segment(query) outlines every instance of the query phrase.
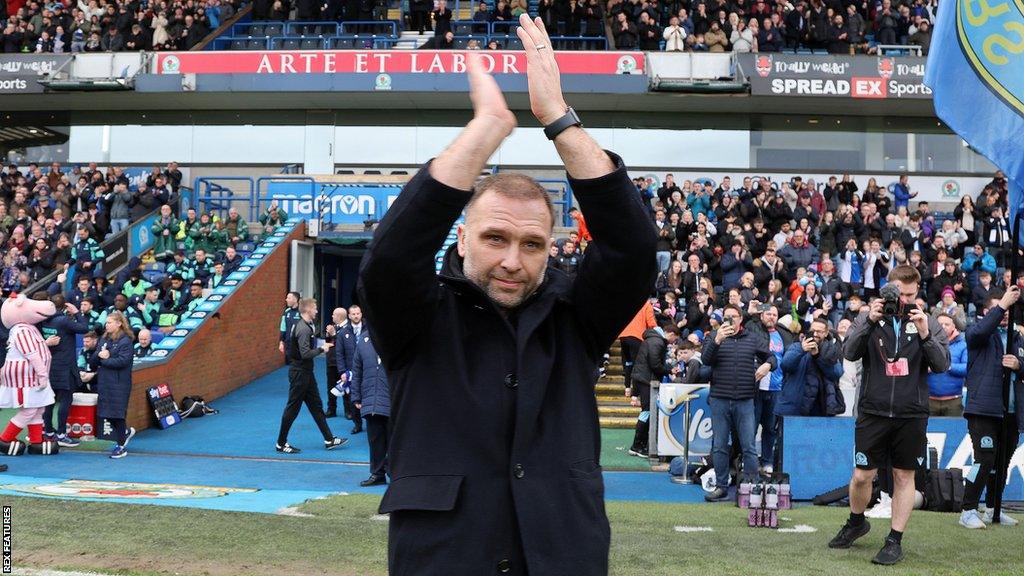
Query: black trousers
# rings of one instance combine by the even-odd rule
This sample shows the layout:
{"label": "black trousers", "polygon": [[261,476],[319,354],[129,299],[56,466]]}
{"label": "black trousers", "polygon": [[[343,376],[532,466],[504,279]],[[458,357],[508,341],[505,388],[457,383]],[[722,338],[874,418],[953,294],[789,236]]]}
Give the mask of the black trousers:
{"label": "black trousers", "polygon": [[117,444],[123,446],[128,435],[128,428],[125,419],[108,419],[114,431]]}
{"label": "black trousers", "polygon": [[633,395],[639,397],[642,412],[647,410],[648,416],[646,420],[637,419],[634,439],[631,449],[638,452],[644,453],[648,453],[649,449],[649,438],[650,418],[654,416],[650,412],[650,405],[651,387],[649,383],[636,382],[632,382],[633,391]]}
{"label": "black trousers", "polygon": [[290,385],[288,399],[283,413],[278,440],[278,444],[282,446],[286,443],[289,431],[303,404],[305,404],[310,412],[326,442],[334,438],[330,430],[323,412],[323,407],[314,374],[311,370],[293,367],[289,367],[288,377]]}
{"label": "black trousers", "polygon": [[[73,398],[73,390],[60,390],[54,389],[55,403],[45,407],[43,415],[45,433],[50,434],[55,432],[61,435],[66,434],[67,422]],[[58,422],[55,429],[53,422],[53,414],[55,405],[57,409]]]}
{"label": "black trousers", "polygon": [[626,388],[632,384],[631,375],[636,356],[642,342],[640,339],[633,337],[621,337],[620,343],[624,377]]}
{"label": "black trousers", "polygon": [[388,426],[389,417],[380,415],[369,415],[365,417],[366,423],[366,429],[370,452],[370,474],[378,476],[383,476],[387,474]]}
{"label": "black trousers", "polygon": [[1004,488],[997,486],[997,466],[1007,466],[1008,462],[1000,463],[996,461],[1000,443],[1010,440],[1007,447],[1011,455],[1016,446],[1017,430],[1015,416],[1011,414],[1002,419],[998,418],[974,415],[966,415],[969,434],[971,436],[974,453],[974,467],[968,472],[962,509],[967,510],[977,509],[982,491],[986,492],[986,506],[991,507],[994,503],[995,494]]}
{"label": "black trousers", "polygon": [[339,372],[336,364],[334,365],[328,363],[326,367],[326,376],[327,380],[326,385],[327,411],[330,413],[336,413],[337,407],[337,397],[331,394],[331,390],[336,384],[339,378]]}

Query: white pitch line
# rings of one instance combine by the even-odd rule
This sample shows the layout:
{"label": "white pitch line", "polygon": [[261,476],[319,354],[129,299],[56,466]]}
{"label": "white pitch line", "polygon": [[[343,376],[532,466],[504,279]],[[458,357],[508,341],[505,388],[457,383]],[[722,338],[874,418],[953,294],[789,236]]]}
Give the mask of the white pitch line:
{"label": "white pitch line", "polygon": [[792,528],[782,528],[777,530],[777,532],[792,533],[813,533],[817,531],[814,527],[806,525],[797,525]]}
{"label": "white pitch line", "polygon": [[703,532],[714,532],[713,528],[705,526],[675,526],[674,531],[684,533]]}
{"label": "white pitch line", "polygon": [[92,572],[62,571],[55,570],[23,568],[14,567],[12,572],[14,575],[25,576],[110,576],[102,573]]}

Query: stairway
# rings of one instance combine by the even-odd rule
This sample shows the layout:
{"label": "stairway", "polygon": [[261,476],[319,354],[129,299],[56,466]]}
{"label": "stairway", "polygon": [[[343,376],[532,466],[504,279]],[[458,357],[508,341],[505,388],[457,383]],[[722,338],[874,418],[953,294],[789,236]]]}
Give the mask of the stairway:
{"label": "stairway", "polygon": [[630,400],[624,396],[624,377],[619,344],[617,340],[611,348],[609,361],[605,377],[598,380],[594,390],[597,399],[600,424],[601,428],[608,428],[631,429],[635,427],[636,420],[640,412],[640,408],[630,406]]}

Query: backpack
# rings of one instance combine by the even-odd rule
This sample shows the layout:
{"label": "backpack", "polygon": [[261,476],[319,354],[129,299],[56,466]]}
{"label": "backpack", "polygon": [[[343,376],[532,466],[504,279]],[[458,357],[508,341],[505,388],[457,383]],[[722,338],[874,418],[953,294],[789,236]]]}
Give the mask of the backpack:
{"label": "backpack", "polygon": [[182,418],[194,418],[201,417],[207,414],[217,414],[219,411],[207,405],[202,397],[198,396],[188,396],[182,399],[180,414]]}
{"label": "backpack", "polygon": [[963,504],[965,488],[962,470],[958,468],[934,469],[927,471],[924,489],[925,509],[940,512],[960,512]]}

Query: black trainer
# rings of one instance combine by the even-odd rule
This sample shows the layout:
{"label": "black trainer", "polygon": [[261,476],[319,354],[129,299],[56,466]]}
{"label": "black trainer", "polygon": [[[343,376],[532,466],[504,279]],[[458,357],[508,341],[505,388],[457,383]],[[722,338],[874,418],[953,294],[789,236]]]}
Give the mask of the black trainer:
{"label": "black trainer", "polygon": [[870,523],[866,520],[859,526],[852,526],[849,521],[842,527],[838,533],[828,544],[828,548],[839,549],[846,549],[851,547],[854,541],[867,534],[870,530]]}
{"label": "black trainer", "polygon": [[296,453],[300,453],[301,451],[300,449],[289,444],[285,443],[284,445],[276,445],[276,451],[279,452],[287,453],[291,454]]}
{"label": "black trainer", "polygon": [[326,450],[332,450],[338,447],[343,446],[348,443],[348,439],[346,438],[333,437],[332,440],[324,442]]}
{"label": "black trainer", "polygon": [[872,564],[885,565],[893,565],[901,561],[904,557],[901,544],[892,539],[887,537],[882,548],[872,560]]}

